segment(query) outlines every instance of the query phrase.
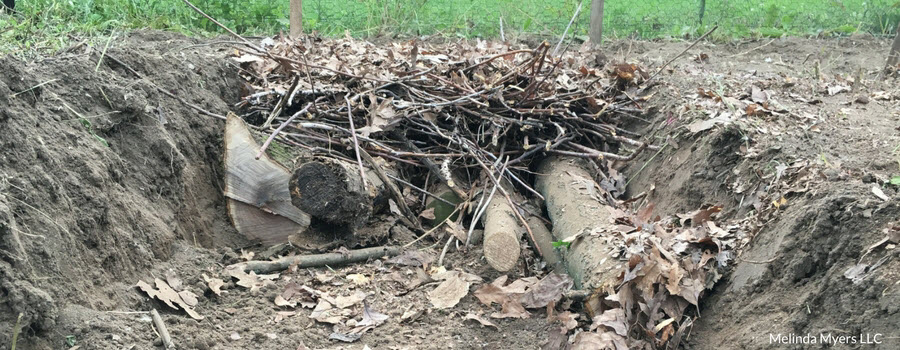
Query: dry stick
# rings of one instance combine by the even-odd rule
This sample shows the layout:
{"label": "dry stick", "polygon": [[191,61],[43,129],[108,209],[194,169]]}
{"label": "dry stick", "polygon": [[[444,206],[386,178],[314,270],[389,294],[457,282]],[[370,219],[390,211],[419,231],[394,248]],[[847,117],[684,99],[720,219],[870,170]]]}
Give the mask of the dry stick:
{"label": "dry stick", "polygon": [[552,56],[556,56],[561,45],[567,33],[574,21],[576,19],[582,8],[583,3],[581,1],[578,5],[574,14],[570,20],[568,24],[555,47]]}
{"label": "dry stick", "polygon": [[284,122],[268,137],[261,147],[259,151],[255,157],[255,159],[260,159],[269,145],[284,128],[289,124],[297,117],[307,112],[312,105],[312,103],[308,103],[304,108],[294,114]]}
{"label": "dry stick", "polygon": [[436,266],[443,266],[443,260],[452,242],[456,237],[452,235],[449,235],[447,242],[443,248]]}
{"label": "dry stick", "polygon": [[[415,190],[423,194],[431,197],[436,200],[440,201],[451,206],[457,205],[432,193],[422,188],[416,186],[411,183],[404,180],[398,177],[389,174],[385,174],[390,178]],[[430,173],[426,173],[426,175],[430,175]]]}
{"label": "dry stick", "polygon": [[[475,211],[476,215],[473,217],[471,222],[470,227],[467,233],[467,239],[465,243],[466,246],[469,246],[471,237],[474,230],[475,225],[484,213],[489,205],[495,194],[498,186],[494,186],[485,202],[485,198],[483,195]],[[508,157],[507,160],[504,164],[500,171],[501,177],[509,163]],[[500,158],[496,159],[499,163]]]}
{"label": "dry stick", "polygon": [[394,182],[390,180],[379,164],[377,164],[373,158],[363,148],[358,148],[357,156],[362,156],[371,166],[379,178],[392,193],[397,203],[409,222],[409,226],[420,231],[424,231],[416,216],[408,206],[401,192]]}
{"label": "dry stick", "polygon": [[[494,178],[486,164],[472,151],[469,145],[465,143],[460,143],[468,152],[472,153],[475,159],[485,172],[487,172],[488,177],[491,179],[495,186],[499,187],[501,194],[503,194],[515,215],[520,222],[526,229],[532,242],[536,242],[533,232],[525,219],[521,215],[517,209],[518,208],[507,191],[503,188],[498,180]],[[543,256],[541,249],[537,244],[533,244],[533,245],[539,256]]]}
{"label": "dry stick", "polygon": [[500,31],[501,37],[501,41],[505,42],[506,41],[504,31],[503,24],[503,20],[502,16],[499,17]]}
{"label": "dry stick", "polygon": [[352,113],[353,110],[350,102],[346,95],[344,97],[346,101],[348,110],[347,112],[350,126],[350,130],[354,144],[354,147],[361,177],[364,188],[367,183],[364,169],[360,154],[360,149],[355,129]]}
{"label": "dry stick", "polygon": [[247,45],[252,48],[260,52],[267,52],[261,48],[262,47],[257,46],[245,38],[233,31],[229,28],[219,22],[198,8],[187,0],[183,0],[183,2],[195,11],[225,30],[237,38],[243,41]]}
{"label": "dry stick", "polygon": [[165,349],[175,349],[174,344],[164,322],[156,309],[151,309],[150,314],[154,324],[159,332],[160,337],[162,340]]}
{"label": "dry stick", "polygon": [[234,264],[227,267],[227,269],[235,268],[247,272],[253,271],[258,274],[263,274],[286,270],[294,266],[301,269],[318,267],[331,266],[362,262],[372,259],[395,256],[399,254],[401,249],[395,246],[381,246],[354,250],[344,253],[326,253],[322,254],[289,256],[270,261],[250,261]]}
{"label": "dry stick", "polygon": [[707,32],[700,37],[696,40],[689,46],[661,66],[658,71],[645,81],[644,84],[645,84],[651,81],[659,74],[670,64],[675,60],[684,54],[688,51],[695,46],[718,28],[718,24],[717,24]]}
{"label": "dry stick", "polygon": [[462,206],[461,204],[455,208],[453,212],[449,215],[442,221],[429,230],[424,233],[420,236],[414,240],[401,247],[406,248],[420,241],[426,237],[433,233],[445,223],[454,215],[459,211]]}

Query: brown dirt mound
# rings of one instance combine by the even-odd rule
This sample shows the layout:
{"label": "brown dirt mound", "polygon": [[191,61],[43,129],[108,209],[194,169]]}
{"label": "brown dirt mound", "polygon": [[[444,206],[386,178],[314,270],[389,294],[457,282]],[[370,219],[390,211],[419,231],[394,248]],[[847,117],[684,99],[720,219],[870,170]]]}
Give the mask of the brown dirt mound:
{"label": "brown dirt mound", "polygon": [[[85,54],[66,54],[33,62],[22,62],[10,57],[0,58],[0,126],[4,130],[0,135],[0,170],[0,305],[0,344],[9,344],[10,331],[19,313],[24,313],[23,324],[27,334],[51,334],[68,304],[81,304],[96,310],[116,309],[137,301],[136,295],[130,291],[134,276],[150,269],[159,262],[169,260],[177,243],[200,246],[238,246],[243,243],[227,222],[221,192],[221,122],[203,117],[162,94],[106,58],[98,68],[99,51]],[[183,48],[200,42],[160,32],[135,32],[124,38],[126,43],[107,52],[171,91],[209,109],[223,111],[238,98],[238,75],[210,48]],[[46,339],[46,343],[58,348],[60,339]]]}

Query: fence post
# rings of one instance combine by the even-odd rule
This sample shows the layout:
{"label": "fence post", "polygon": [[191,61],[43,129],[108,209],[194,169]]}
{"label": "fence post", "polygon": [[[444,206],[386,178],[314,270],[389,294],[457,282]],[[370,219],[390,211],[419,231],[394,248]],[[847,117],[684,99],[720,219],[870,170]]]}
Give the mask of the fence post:
{"label": "fence post", "polygon": [[302,35],[302,0],[290,0],[290,5],[289,26],[290,36],[295,38]]}
{"label": "fence post", "polygon": [[886,71],[896,72],[898,63],[900,63],[900,23],[898,23],[897,28],[897,32],[894,39],[892,46],[889,52],[888,59],[885,68]]}
{"label": "fence post", "polygon": [[603,20],[604,0],[592,0],[590,16],[589,40],[594,45],[598,45],[601,43],[603,28]]}
{"label": "fence post", "polygon": [[699,17],[699,24],[703,25],[702,24],[705,11],[705,6],[706,0],[700,0]]}

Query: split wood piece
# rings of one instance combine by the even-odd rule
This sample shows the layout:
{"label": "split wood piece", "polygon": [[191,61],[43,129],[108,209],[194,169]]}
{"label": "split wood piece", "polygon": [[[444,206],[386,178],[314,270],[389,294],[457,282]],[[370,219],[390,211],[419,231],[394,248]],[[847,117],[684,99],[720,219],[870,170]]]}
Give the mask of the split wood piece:
{"label": "split wood piece", "polygon": [[164,347],[167,350],[176,349],[170,335],[165,324],[160,315],[156,309],[151,309],[150,313],[152,320],[158,331]]}
{"label": "split wood piece", "polygon": [[299,268],[310,268],[341,265],[353,263],[364,262],[370,259],[375,259],[383,257],[392,257],[398,255],[401,251],[401,247],[389,246],[383,246],[352,250],[346,252],[330,253],[310,255],[289,256],[270,261],[249,261],[230,265],[225,269],[239,269],[246,272],[252,271],[258,274],[266,274],[274,272],[286,270],[292,266]]}
{"label": "split wood piece", "polygon": [[618,260],[609,254],[610,250],[602,237],[593,236],[593,232],[607,232],[606,228],[611,228],[612,208],[601,202],[602,194],[599,186],[594,182],[586,164],[580,159],[568,157],[554,157],[545,158],[539,166],[536,187],[546,198],[545,203],[549,217],[553,224],[552,236],[555,241],[571,241],[569,247],[564,249],[562,256],[568,273],[573,279],[577,289],[584,289],[606,293],[614,288],[620,271]]}
{"label": "split wood piece", "polygon": [[529,216],[526,220],[533,233],[536,242],[534,243],[539,246],[541,251],[544,253],[542,257],[548,266],[555,272],[559,274],[565,274],[566,270],[557,248],[553,247],[554,238],[544,223],[540,218],[533,216]]}
{"label": "split wood piece", "polygon": [[316,157],[311,160],[300,164],[294,171],[289,184],[291,198],[293,205],[318,219],[333,225],[346,226],[352,230],[365,224],[368,219],[372,214],[385,206],[390,195],[381,179],[373,174],[370,169],[366,180],[372,187],[367,186],[362,178],[357,164],[334,158]]}
{"label": "split wood piece", "polygon": [[[521,235],[525,230],[516,217],[512,207],[504,196],[494,196],[489,202],[485,212],[483,246],[484,256],[491,267],[500,272],[505,272],[514,268],[519,259],[521,247],[520,243]],[[518,196],[506,186],[507,192],[518,202]]]}
{"label": "split wood piece", "polygon": [[288,170],[264,154],[259,160],[255,158],[260,149],[243,120],[233,113],[228,113],[225,131],[225,195],[228,199],[228,213],[237,231],[250,239],[257,240],[268,245],[288,242],[291,236],[304,232],[310,224],[310,216],[299,209],[292,204],[288,186],[290,175]]}

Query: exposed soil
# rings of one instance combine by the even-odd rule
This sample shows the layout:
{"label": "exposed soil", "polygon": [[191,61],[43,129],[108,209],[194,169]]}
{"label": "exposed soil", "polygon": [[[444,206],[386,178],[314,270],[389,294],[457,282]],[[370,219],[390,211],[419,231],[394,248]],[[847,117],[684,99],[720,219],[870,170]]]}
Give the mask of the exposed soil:
{"label": "exposed soil", "polygon": [[[269,254],[239,236],[228,221],[222,189],[222,121],[198,115],[106,58],[98,67],[99,51],[79,49],[28,63],[0,57],[0,284],[0,344],[9,344],[18,314],[23,314],[19,349],[69,349],[73,341],[83,349],[162,349],[144,311],[154,307],[161,312],[179,349],[294,349],[303,344],[313,349],[414,349],[475,348],[538,349],[553,327],[542,310],[530,318],[494,320],[500,331],[463,318],[468,313],[492,313],[470,295],[450,311],[432,310],[425,294],[434,287],[405,288],[418,278],[415,269],[376,262],[339,268],[286,272],[271,285],[253,293],[227,282],[220,297],[210,291],[201,275],[217,275],[223,266],[240,260],[242,247],[262,258]],[[670,143],[659,152],[647,152],[624,168],[631,196],[644,191],[660,215],[691,211],[704,204],[723,205],[723,217],[750,228],[746,246],[730,272],[701,303],[699,314],[683,348],[771,348],[769,333],[857,335],[882,333],[883,348],[900,348],[900,248],[885,244],[862,256],[900,218],[900,193],[882,182],[900,173],[895,147],[900,146],[900,93],[897,80],[882,80],[876,75],[890,43],[880,39],[852,37],[827,40],[786,39],[713,45],[703,43],[661,75],[643,121],[630,121],[630,128],[656,144]],[[239,98],[241,84],[236,68],[225,59],[228,47],[161,32],[133,32],[107,51],[157,84],[212,112],[224,114]],[[291,281],[343,295],[363,291],[371,308],[391,317],[352,345],[328,339],[334,328],[311,319],[309,309],[282,309],[272,302]],[[206,318],[198,321],[151,300],[134,288],[136,281],[176,276],[200,298],[196,310]],[[606,46],[609,59],[636,62],[653,70],[690,44],[622,41]],[[755,86],[766,92],[772,112],[734,118],[697,132],[697,123],[728,109],[725,103],[698,93],[698,88],[743,101]],[[490,281],[501,275],[488,267],[478,247],[465,253],[451,249],[445,261],[446,268],[460,268]],[[856,285],[843,274],[859,261],[871,265],[884,261]],[[375,229],[391,232],[389,243],[404,244],[415,238],[412,233],[387,223]],[[359,287],[345,277],[359,273],[372,281]],[[521,263],[511,278],[534,274]],[[854,89],[829,95],[827,88],[840,85]],[[701,51],[710,57],[706,63],[690,59]],[[871,190],[878,186],[889,199],[881,200]],[[439,256],[442,243],[425,251]]]}

